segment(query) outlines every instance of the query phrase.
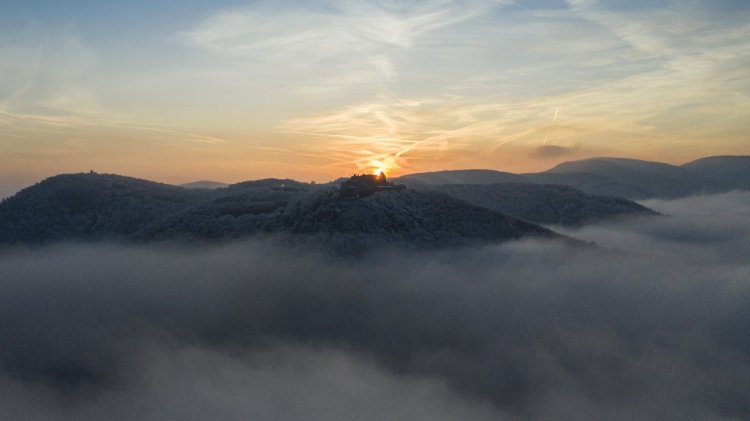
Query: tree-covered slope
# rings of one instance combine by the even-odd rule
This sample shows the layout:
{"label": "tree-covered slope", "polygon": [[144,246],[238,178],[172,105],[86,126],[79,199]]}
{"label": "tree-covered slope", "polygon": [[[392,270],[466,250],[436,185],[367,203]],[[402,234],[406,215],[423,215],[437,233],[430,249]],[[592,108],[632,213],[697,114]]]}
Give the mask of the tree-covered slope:
{"label": "tree-covered slope", "polygon": [[62,240],[122,239],[147,226],[178,211],[207,199],[207,192],[183,189],[179,187],[117,175],[87,173],[54,176],[21,191],[0,203],[0,243],[29,243]]}
{"label": "tree-covered slope", "polygon": [[342,242],[358,241],[363,244],[373,242],[432,247],[450,246],[481,242],[498,242],[529,236],[555,237],[555,233],[546,229],[467,202],[439,192],[407,190],[403,192],[380,193],[364,199],[343,200],[333,191],[321,191],[308,196],[286,209],[277,229],[296,234],[316,235]]}
{"label": "tree-covered slope", "polygon": [[119,240],[124,241],[222,241],[257,235],[280,235],[284,237],[318,241],[338,249],[354,249],[389,243],[401,247],[446,247],[474,243],[503,241],[528,235],[553,237],[557,235],[544,228],[506,216],[496,211],[472,204],[443,193],[431,191],[382,192],[363,199],[345,199],[340,196],[337,189],[317,187],[291,180],[262,180],[243,183],[216,190],[194,190],[114,175],[73,174],[53,177],[26,189],[0,204],[0,244],[35,243],[55,241]]}
{"label": "tree-covered slope", "polygon": [[656,215],[653,211],[637,203],[623,198],[588,194],[569,186],[544,184],[522,184],[504,183],[502,184],[476,185],[445,185],[436,187],[436,189],[474,204],[488,208],[519,219],[535,223],[573,225],[588,223],[612,217],[642,215]]}

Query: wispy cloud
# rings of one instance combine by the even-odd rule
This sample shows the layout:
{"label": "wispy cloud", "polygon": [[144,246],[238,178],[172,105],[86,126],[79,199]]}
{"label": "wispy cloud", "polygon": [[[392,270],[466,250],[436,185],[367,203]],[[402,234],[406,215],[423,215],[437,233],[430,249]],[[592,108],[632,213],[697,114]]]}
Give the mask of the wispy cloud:
{"label": "wispy cloud", "polygon": [[96,114],[105,112],[90,78],[97,61],[97,54],[81,38],[71,25],[53,31],[35,24],[30,24],[15,34],[7,36],[13,41],[10,47],[0,46],[0,57],[4,58],[0,67],[3,72],[3,79],[0,83],[0,106],[21,112],[74,115],[81,114]]}
{"label": "wispy cloud", "polygon": [[505,2],[488,0],[434,0],[415,2],[369,1],[363,0],[335,1],[330,7],[299,10],[258,5],[221,11],[205,20],[194,29],[182,33],[181,38],[190,45],[234,57],[277,65],[308,69],[317,66],[324,68],[350,68],[362,73],[362,63],[371,71],[362,78],[372,77],[376,73],[381,80],[389,81],[399,73],[391,58],[394,52],[411,48],[418,40],[431,32],[474,18]]}
{"label": "wispy cloud", "polygon": [[[0,126],[4,131],[0,135],[0,140],[6,136],[13,136],[21,139],[30,138],[30,134],[37,130],[52,127],[74,131],[89,128],[100,130],[110,129],[115,130],[148,132],[157,133],[183,139],[183,141],[212,144],[221,143],[226,141],[218,137],[160,127],[153,127],[130,123],[112,116],[104,118],[100,116],[70,115],[56,115],[21,113],[12,112],[0,106]],[[28,134],[26,136],[19,134],[14,134],[15,131]]]}
{"label": "wispy cloud", "polygon": [[[626,51],[616,46],[606,63],[622,72],[618,77],[591,80],[587,86],[569,87],[560,92],[513,101],[513,95],[499,94],[513,82],[490,77],[481,82],[490,95],[445,95],[412,99],[407,96],[380,99],[313,116],[288,120],[281,126],[282,130],[331,138],[332,148],[359,151],[352,159],[358,167],[368,167],[370,160],[394,159],[396,166],[411,170],[424,169],[424,159],[430,158],[444,165],[457,162],[511,163],[509,156],[525,149],[525,155],[548,159],[567,154],[601,153],[627,155],[657,153],[677,148],[688,154],[707,145],[705,141],[720,137],[736,137],[739,126],[747,128],[750,117],[747,96],[750,91],[750,75],[745,64],[750,63],[750,25],[740,21],[725,25],[712,21],[701,22],[693,9],[660,11],[610,8],[593,1],[570,0],[572,14],[613,34],[629,46]],[[580,68],[600,65],[581,63]]]}
{"label": "wispy cloud", "polygon": [[[239,7],[221,2],[195,10],[190,21],[144,21],[135,39],[112,38],[102,23],[90,24],[91,15],[72,7],[73,21],[0,28],[0,142],[18,149],[35,149],[34,137],[58,137],[62,145],[73,135],[152,147],[141,139],[159,138],[153,143],[231,145],[231,157],[246,156],[235,168],[262,164],[289,173],[303,167],[318,180],[384,164],[402,171],[482,166],[521,171],[540,169],[558,159],[538,147],[569,148],[573,158],[590,154],[622,155],[677,161],[713,153],[747,153],[750,108],[750,9],[736,2],[624,2],[584,0],[517,2],[485,0],[350,0],[287,2],[261,0]],[[254,148],[272,142],[286,153],[260,155]]]}
{"label": "wispy cloud", "polygon": [[[717,79],[711,70],[695,73],[661,70],[559,95],[519,102],[504,102],[498,98],[472,98],[448,96],[415,100],[381,100],[349,107],[326,114],[286,121],[279,129],[297,134],[325,137],[330,148],[358,152],[340,158],[341,165],[353,162],[359,168],[371,167],[370,160],[394,159],[392,166],[409,170],[424,169],[424,162],[413,162],[429,158],[442,165],[452,162],[483,162],[490,164],[506,151],[524,151],[541,158],[553,158],[550,153],[537,154],[539,147],[572,153],[584,153],[588,150],[625,154],[655,146],[668,149],[674,145],[700,145],[709,137],[735,126],[737,121],[750,116],[750,109],[740,99],[728,101],[724,98],[707,108],[695,103],[696,98],[704,101],[715,95],[725,79]],[[316,150],[323,156],[327,149],[317,146]],[[675,120],[675,125],[665,125],[669,118]],[[510,159],[499,164],[511,164]]]}

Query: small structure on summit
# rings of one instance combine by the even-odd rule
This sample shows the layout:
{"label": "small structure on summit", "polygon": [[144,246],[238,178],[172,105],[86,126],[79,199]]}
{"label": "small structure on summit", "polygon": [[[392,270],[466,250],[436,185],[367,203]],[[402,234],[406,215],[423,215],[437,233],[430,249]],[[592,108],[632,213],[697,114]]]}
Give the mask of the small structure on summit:
{"label": "small structure on summit", "polygon": [[282,183],[282,184],[275,186],[271,187],[271,189],[277,191],[292,192],[296,192],[305,191],[302,188],[285,184],[286,183]]}
{"label": "small structure on summit", "polygon": [[355,174],[349,179],[341,183],[340,194],[343,197],[357,197],[357,198],[370,196],[378,192],[385,191],[402,191],[406,189],[406,186],[402,184],[397,185],[388,181],[383,171],[379,175],[371,174],[365,174],[359,175]]}

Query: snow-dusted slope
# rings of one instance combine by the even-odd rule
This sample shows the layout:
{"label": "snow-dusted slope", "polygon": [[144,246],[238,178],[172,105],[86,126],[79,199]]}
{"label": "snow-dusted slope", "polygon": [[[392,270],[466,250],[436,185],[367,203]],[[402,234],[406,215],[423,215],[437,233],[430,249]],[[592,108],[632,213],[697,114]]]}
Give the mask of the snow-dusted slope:
{"label": "snow-dusted slope", "polygon": [[72,174],[53,177],[27,189],[0,204],[0,243],[40,243],[54,241],[118,240],[123,241],[191,241],[236,239],[256,235],[280,235],[284,237],[320,241],[338,248],[354,248],[380,244],[391,244],[402,247],[443,247],[482,242],[496,242],[528,236],[557,236],[553,232],[438,192],[382,192],[365,199],[343,199],[335,188],[316,188],[289,180],[266,180],[244,183],[217,190],[193,190],[114,175]]}
{"label": "snow-dusted slope", "polygon": [[619,216],[656,215],[653,211],[639,204],[624,198],[586,194],[580,190],[564,185],[503,183],[505,184],[473,185],[447,185],[434,187],[435,189],[477,205],[485,207],[519,219],[535,223],[550,224],[582,224]]}

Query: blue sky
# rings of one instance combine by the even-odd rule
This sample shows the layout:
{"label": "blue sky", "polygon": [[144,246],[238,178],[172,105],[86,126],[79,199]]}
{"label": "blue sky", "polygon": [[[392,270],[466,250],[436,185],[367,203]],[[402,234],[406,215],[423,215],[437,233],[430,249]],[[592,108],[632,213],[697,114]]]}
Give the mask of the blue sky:
{"label": "blue sky", "polygon": [[680,163],[703,155],[750,153],[750,1],[513,1],[507,0],[255,1],[5,1],[0,6],[0,177],[5,185],[23,184],[57,172],[92,169],[124,173],[176,182],[198,177],[232,181],[271,175],[323,180],[382,165],[396,174],[424,170],[482,167],[516,171],[540,170],[563,160],[610,154]]}

